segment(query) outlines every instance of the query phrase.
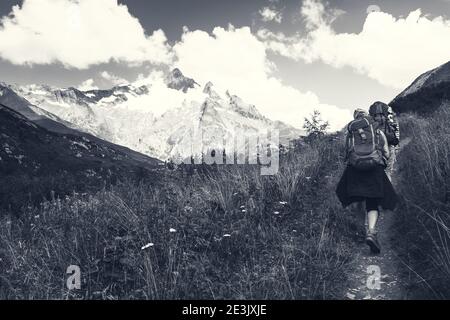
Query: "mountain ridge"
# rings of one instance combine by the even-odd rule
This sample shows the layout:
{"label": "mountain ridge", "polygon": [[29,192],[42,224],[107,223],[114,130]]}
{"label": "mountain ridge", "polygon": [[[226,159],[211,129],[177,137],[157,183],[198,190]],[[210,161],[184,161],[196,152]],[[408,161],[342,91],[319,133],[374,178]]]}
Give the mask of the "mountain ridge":
{"label": "mountain ridge", "polygon": [[393,99],[390,104],[395,112],[400,113],[410,111],[418,112],[420,114],[427,114],[436,110],[442,106],[450,106],[450,61],[424,73],[414,80],[409,86]]}
{"label": "mountain ridge", "polygon": [[[185,136],[191,133],[195,126],[212,127],[222,132],[218,136],[230,138],[235,129],[246,130],[253,133],[265,129],[277,129],[281,131],[280,143],[287,145],[289,140],[298,138],[303,132],[280,121],[272,121],[261,114],[255,105],[246,103],[239,97],[227,91],[223,97],[216,92],[212,83],[208,82],[202,89],[196,81],[183,75],[179,69],[175,69],[165,78],[167,90],[176,90],[184,101],[178,105],[172,105],[160,115],[153,110],[159,106],[149,103],[154,89],[152,83],[139,86],[129,85],[117,86],[107,90],[97,90],[81,91],[75,88],[62,89],[44,85],[14,86],[8,87],[17,95],[16,99],[41,113],[48,112],[47,119],[53,114],[55,122],[64,122],[65,126],[90,134],[112,143],[125,146],[136,151],[161,160],[167,160],[174,157],[183,157],[192,156],[188,152],[190,146],[177,146],[179,143],[189,143]],[[198,90],[194,100],[191,96],[192,90]],[[136,109],[130,109],[130,104],[140,106]]]}

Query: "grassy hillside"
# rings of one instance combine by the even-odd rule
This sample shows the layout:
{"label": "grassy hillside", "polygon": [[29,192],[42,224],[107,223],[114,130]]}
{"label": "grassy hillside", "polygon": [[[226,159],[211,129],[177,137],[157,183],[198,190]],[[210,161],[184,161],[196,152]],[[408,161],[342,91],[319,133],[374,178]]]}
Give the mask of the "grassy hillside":
{"label": "grassy hillside", "polygon": [[[0,277],[0,298],[63,299],[67,298],[102,299],[232,299],[325,299],[340,298],[340,286],[345,280],[351,258],[356,226],[349,212],[342,210],[333,191],[343,169],[343,143],[341,135],[325,138],[310,145],[299,146],[296,150],[282,156],[279,175],[273,176],[261,176],[258,168],[250,166],[201,167],[196,170],[179,169],[162,173],[161,181],[165,181],[164,187],[153,187],[146,183],[122,182],[94,194],[73,194],[64,198],[49,199],[39,205],[23,208],[20,218],[2,217],[0,223],[0,268],[4,271]],[[82,290],[67,291],[65,269],[70,265],[79,265],[82,273]]]}
{"label": "grassy hillside", "polygon": [[[348,273],[354,271],[353,261],[359,233],[363,230],[362,220],[357,221],[352,211],[341,208],[334,191],[343,169],[343,143],[341,135],[325,137],[303,144],[281,156],[280,172],[275,176],[261,176],[259,167],[239,165],[179,167],[173,170],[158,170],[150,180],[123,179],[97,192],[87,190],[58,197],[58,190],[39,203],[26,202],[18,215],[0,214],[0,268],[5,271],[0,276],[0,298],[7,299],[315,299],[343,298]],[[410,137],[412,142],[404,147],[398,159],[397,190],[402,200],[396,215],[395,236],[399,256],[409,274],[407,280],[414,298],[450,298],[449,202],[450,196],[450,110],[440,110],[427,118],[408,113],[400,117],[403,138]],[[79,265],[82,273],[82,290],[69,291],[66,286],[68,265]],[[51,182],[42,187],[62,186],[78,188],[76,183],[54,175]],[[38,188],[29,188],[28,193],[45,194]]]}
{"label": "grassy hillside", "polygon": [[410,284],[415,290],[418,298],[450,298],[450,143],[450,109],[442,108],[426,118],[411,114],[402,115],[400,123],[404,135],[412,138],[411,143],[404,148],[399,159],[398,188],[403,197],[402,207],[398,210],[397,221],[397,227],[400,238],[400,252],[404,263],[410,271]]}
{"label": "grassy hillside", "polygon": [[21,207],[38,204],[45,198],[49,198],[52,194],[56,196],[63,196],[75,190],[81,192],[87,192],[100,189],[104,186],[126,177],[145,177],[149,180],[157,169],[159,161],[122,147],[82,133],[76,133],[74,129],[65,134],[52,132],[28,119],[11,109],[0,105],[0,180],[0,215],[5,212],[17,213]]}

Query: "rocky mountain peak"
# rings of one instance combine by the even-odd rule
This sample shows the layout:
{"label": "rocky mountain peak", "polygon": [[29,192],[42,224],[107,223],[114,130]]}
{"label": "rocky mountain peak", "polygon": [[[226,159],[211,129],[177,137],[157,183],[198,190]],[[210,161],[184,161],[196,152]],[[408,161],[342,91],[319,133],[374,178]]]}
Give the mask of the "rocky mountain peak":
{"label": "rocky mountain peak", "polygon": [[178,68],[174,68],[167,77],[166,80],[167,86],[172,89],[183,91],[185,93],[190,89],[195,87],[198,84],[194,79],[184,76],[182,72]]}
{"label": "rocky mountain peak", "polygon": [[214,90],[214,86],[212,82],[209,81],[205,86],[203,90],[203,93],[207,94],[209,97],[215,100],[217,100],[221,99],[220,95]]}

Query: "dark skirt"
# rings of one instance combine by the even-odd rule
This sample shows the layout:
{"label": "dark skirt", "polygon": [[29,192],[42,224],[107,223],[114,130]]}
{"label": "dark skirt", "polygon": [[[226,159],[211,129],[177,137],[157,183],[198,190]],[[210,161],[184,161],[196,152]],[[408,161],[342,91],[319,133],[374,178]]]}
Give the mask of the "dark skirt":
{"label": "dark skirt", "polygon": [[379,166],[372,170],[368,171],[359,171],[350,166],[347,166],[337,186],[336,193],[343,206],[346,207],[355,202],[359,202],[367,198],[377,198],[379,203],[384,210],[394,210],[398,202],[398,198],[396,193],[382,166]]}

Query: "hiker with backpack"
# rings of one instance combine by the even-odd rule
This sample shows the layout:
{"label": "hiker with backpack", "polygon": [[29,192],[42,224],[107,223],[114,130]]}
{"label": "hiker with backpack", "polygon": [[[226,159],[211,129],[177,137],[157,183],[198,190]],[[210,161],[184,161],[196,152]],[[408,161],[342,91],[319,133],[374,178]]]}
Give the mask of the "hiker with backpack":
{"label": "hiker with backpack", "polygon": [[382,102],[378,101],[370,106],[369,110],[369,114],[377,124],[379,129],[384,133],[387,139],[390,155],[390,156],[387,162],[386,172],[389,179],[392,181],[392,175],[394,167],[396,160],[396,154],[400,139],[399,125],[396,118],[395,114],[390,106]]}
{"label": "hiker with backpack", "polygon": [[377,236],[377,231],[376,227],[379,215],[379,206],[386,210],[394,210],[398,200],[394,189],[385,171],[390,154],[387,138],[380,128],[378,123],[373,120],[365,110],[357,109],[354,114],[354,120],[349,123],[346,128],[346,156],[347,166],[337,186],[336,193],[343,206],[346,207],[353,203],[365,202],[367,227],[366,234],[366,242],[373,253],[380,253],[381,248]]}

